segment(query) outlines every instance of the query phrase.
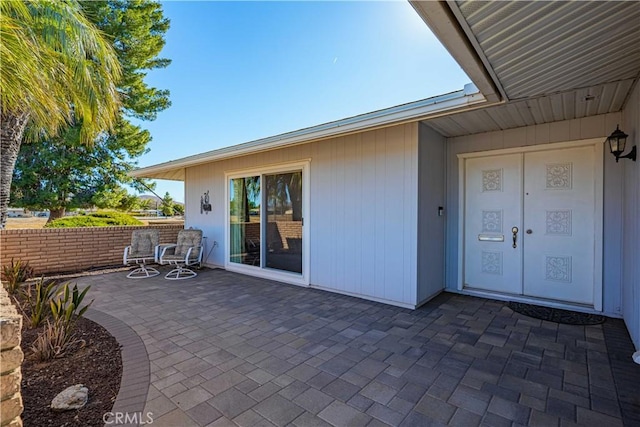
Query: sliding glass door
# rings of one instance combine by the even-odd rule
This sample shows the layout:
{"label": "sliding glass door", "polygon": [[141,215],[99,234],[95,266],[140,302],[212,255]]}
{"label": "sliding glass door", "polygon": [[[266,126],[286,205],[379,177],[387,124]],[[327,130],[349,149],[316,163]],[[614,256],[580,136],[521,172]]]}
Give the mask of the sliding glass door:
{"label": "sliding glass door", "polygon": [[230,179],[229,221],[230,253],[230,262],[248,265],[259,266],[261,257],[260,239],[261,231],[261,193],[260,189],[261,179],[259,175]]}
{"label": "sliding glass door", "polygon": [[280,270],[298,273],[302,273],[302,171],[265,175],[266,191],[266,236],[265,267]]}
{"label": "sliding glass door", "polygon": [[228,262],[230,267],[236,266],[253,271],[293,273],[302,276],[303,272],[304,247],[303,228],[304,209],[303,188],[303,175],[304,167],[295,168],[257,173],[253,171],[244,175],[228,176],[228,229],[229,243]]}

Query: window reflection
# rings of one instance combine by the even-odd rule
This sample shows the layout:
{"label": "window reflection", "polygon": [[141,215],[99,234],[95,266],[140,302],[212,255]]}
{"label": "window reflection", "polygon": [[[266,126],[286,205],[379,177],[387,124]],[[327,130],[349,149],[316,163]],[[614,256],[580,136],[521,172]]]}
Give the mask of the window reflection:
{"label": "window reflection", "polygon": [[[229,179],[229,192],[230,262],[253,266],[257,268],[266,268],[302,274],[303,238],[302,240],[303,218],[302,170],[252,176]],[[265,184],[261,188],[261,178]],[[266,221],[262,221],[264,212]]]}
{"label": "window reflection", "polygon": [[247,265],[260,266],[261,252],[260,238],[261,216],[261,201],[260,176],[251,176],[230,180],[230,201],[229,206],[230,212],[230,261]]}
{"label": "window reflection", "polygon": [[298,273],[302,273],[302,171],[265,175],[267,217],[265,267]]}

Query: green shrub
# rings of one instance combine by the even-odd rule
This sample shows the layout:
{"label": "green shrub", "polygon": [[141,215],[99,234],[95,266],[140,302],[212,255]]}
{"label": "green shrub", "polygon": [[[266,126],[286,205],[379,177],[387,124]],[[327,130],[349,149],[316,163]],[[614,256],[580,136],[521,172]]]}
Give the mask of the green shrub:
{"label": "green shrub", "polygon": [[36,285],[35,295],[31,295],[29,301],[32,312],[30,320],[32,327],[38,326],[44,319],[47,323],[38,335],[31,348],[35,356],[39,360],[44,361],[63,356],[69,349],[83,343],[82,339],[77,341],[74,331],[76,321],[83,316],[93,301],[81,306],[90,286],[80,291],[76,283],[70,290],[70,281],[59,286],[55,282],[45,283],[42,278]]}
{"label": "green shrub", "polygon": [[52,316],[55,323],[62,325],[67,335],[71,335],[76,320],[83,316],[89,307],[93,302],[93,300],[81,308],[84,298],[91,286],[87,286],[81,293],[76,283],[70,293],[70,281],[60,286],[55,297],[51,298],[49,303]]}
{"label": "green shrub", "polygon": [[30,315],[29,319],[31,328],[36,328],[46,319],[50,316],[50,302],[57,290],[57,282],[53,281],[45,281],[43,277],[35,283],[35,292],[32,292],[31,284],[25,294],[26,298],[26,301],[30,308]]}
{"label": "green shrub", "polygon": [[138,225],[142,224],[141,222],[129,215],[125,213],[112,211],[100,211],[87,215],[97,218],[103,219],[109,223],[113,223],[117,225]]}
{"label": "green shrub", "polygon": [[123,213],[110,211],[99,211],[83,216],[66,217],[54,220],[45,225],[46,228],[59,228],[82,227],[100,227],[113,226],[136,225],[142,225],[142,222],[129,215]]}
{"label": "green shrub", "polygon": [[108,225],[105,221],[95,218],[84,216],[79,216],[75,217],[67,217],[54,220],[46,224],[44,228],[61,228],[84,227],[103,227]]}
{"label": "green shrub", "polygon": [[21,284],[30,278],[33,274],[33,269],[28,262],[16,261],[12,258],[10,265],[3,266],[2,273],[3,284],[9,294],[16,294],[19,289]]}

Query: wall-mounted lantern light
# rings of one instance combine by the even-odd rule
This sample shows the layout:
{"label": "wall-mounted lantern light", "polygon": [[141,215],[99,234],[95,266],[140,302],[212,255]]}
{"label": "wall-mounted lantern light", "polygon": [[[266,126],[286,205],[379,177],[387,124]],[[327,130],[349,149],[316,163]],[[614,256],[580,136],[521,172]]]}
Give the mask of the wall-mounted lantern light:
{"label": "wall-mounted lantern light", "polygon": [[616,130],[608,137],[606,141],[609,145],[611,153],[615,156],[617,163],[620,158],[628,158],[636,162],[636,146],[634,146],[628,154],[623,156],[622,154],[625,149],[626,142],[628,135],[623,132],[624,131],[619,130],[619,126],[617,126]]}

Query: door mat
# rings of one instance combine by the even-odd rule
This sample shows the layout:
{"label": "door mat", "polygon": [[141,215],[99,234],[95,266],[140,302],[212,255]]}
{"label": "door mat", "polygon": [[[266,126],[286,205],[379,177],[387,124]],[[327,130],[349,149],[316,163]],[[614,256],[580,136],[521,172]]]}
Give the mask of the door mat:
{"label": "door mat", "polygon": [[559,323],[575,325],[594,325],[604,323],[606,319],[606,317],[600,315],[585,313],[571,311],[528,304],[515,302],[509,302],[507,307],[518,313],[534,318]]}

